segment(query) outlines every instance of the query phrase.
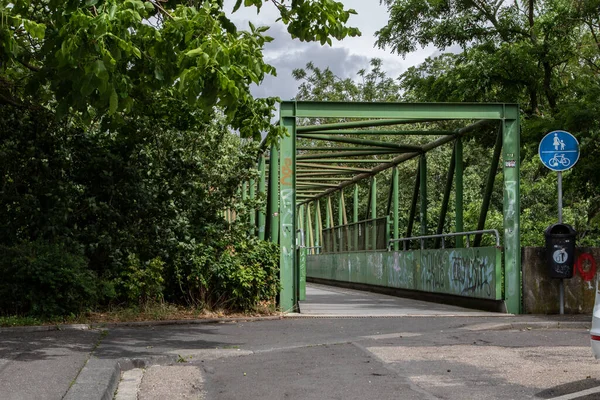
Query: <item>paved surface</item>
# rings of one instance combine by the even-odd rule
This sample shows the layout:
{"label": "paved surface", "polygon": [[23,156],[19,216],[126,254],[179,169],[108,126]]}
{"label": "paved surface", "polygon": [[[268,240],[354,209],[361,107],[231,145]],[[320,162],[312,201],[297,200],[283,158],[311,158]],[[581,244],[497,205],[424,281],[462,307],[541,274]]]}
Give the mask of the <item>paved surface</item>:
{"label": "paved surface", "polygon": [[496,313],[484,312],[450,305],[427,302],[368,292],[310,283],[307,287],[306,301],[300,302],[300,313],[304,316],[325,316],[336,317],[340,316],[365,317],[412,316],[500,316]]}
{"label": "paved surface", "polygon": [[[525,316],[505,316],[460,309],[393,299],[405,310],[396,316],[362,318],[349,314],[345,317],[327,318],[323,308],[313,318],[307,317],[181,325],[112,327],[104,331],[0,332],[0,399],[111,399],[115,392],[118,400],[141,399],[426,399],[587,399],[600,398],[600,365],[590,354],[588,325],[591,317]],[[347,296],[348,304],[357,297],[361,316],[367,316],[364,294],[339,289],[311,286],[313,304],[319,304],[318,298]],[[368,294],[388,312],[394,313],[387,296]],[[436,310],[432,315],[426,315],[427,310]]]}

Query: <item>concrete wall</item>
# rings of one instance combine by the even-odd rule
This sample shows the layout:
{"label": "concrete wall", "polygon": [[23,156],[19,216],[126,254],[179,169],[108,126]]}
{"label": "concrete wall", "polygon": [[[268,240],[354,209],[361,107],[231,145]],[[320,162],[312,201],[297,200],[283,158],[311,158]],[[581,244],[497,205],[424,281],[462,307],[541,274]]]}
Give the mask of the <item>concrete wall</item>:
{"label": "concrete wall", "polygon": [[[559,279],[548,278],[548,269],[546,261],[545,248],[539,247],[524,247],[522,251],[523,313],[536,314],[559,314]],[[564,280],[565,284],[565,314],[592,313],[595,299],[595,285],[597,273],[593,276],[587,276],[585,281],[575,267],[573,278]],[[591,254],[600,269],[600,248],[577,248],[576,253],[578,258],[583,253]],[[587,264],[581,268],[587,271]]]}
{"label": "concrete wall", "polygon": [[493,247],[484,247],[480,248],[401,251],[397,252],[377,251],[342,253],[332,253],[307,256],[307,277],[336,281],[378,286],[468,297],[481,299],[498,300],[502,298],[501,275],[501,249]]}

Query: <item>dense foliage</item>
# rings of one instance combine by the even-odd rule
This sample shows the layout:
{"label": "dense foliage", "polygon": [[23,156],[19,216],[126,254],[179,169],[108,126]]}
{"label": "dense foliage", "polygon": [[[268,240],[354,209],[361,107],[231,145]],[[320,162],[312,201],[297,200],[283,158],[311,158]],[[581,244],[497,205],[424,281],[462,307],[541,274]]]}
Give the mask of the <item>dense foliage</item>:
{"label": "dense foliage", "polygon": [[[260,83],[266,74],[275,74],[275,69],[263,60],[263,45],[273,39],[266,35],[267,28],[250,25],[247,30],[239,29],[227,18],[222,0],[202,1],[84,0],[0,0],[0,241],[3,257],[0,267],[0,314],[64,315],[103,305],[140,305],[163,300],[194,305],[246,310],[273,299],[278,291],[278,247],[250,236],[246,217],[229,224],[221,217],[226,208],[242,214],[255,204],[244,204],[237,190],[241,182],[253,176],[262,132],[272,139],[283,133],[269,123],[276,98],[258,99],[251,96],[250,85]],[[345,10],[339,2],[325,0],[274,2],[292,37],[325,42],[360,33],[344,25],[353,10]],[[244,1],[244,6],[261,8],[262,1]]]}
{"label": "dense foliage", "polygon": [[410,0],[383,0],[390,10],[389,22],[378,33],[378,44],[403,56],[420,46],[434,45],[442,49],[450,47],[456,51],[442,54],[406,71],[400,79],[404,99],[410,101],[449,101],[518,102],[522,107],[521,135],[522,157],[522,207],[524,244],[540,243],[540,231],[551,221],[556,221],[555,174],[548,171],[537,159],[537,147],[544,134],[557,129],[567,130],[579,139],[581,151],[579,163],[564,176],[567,213],[566,222],[575,224],[581,244],[600,244],[600,175],[596,172],[600,167],[600,111],[597,100],[600,93],[600,3],[595,0],[572,1],[568,0],[486,1],[479,0],[449,2]]}

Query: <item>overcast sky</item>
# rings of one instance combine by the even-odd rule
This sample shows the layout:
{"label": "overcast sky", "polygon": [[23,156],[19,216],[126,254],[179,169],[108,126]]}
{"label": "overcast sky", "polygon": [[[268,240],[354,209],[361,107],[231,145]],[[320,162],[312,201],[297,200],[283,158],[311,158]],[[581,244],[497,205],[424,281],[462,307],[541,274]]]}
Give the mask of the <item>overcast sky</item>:
{"label": "overcast sky", "polygon": [[[278,16],[276,8],[269,3],[265,4],[257,16],[255,7],[247,8],[242,7],[230,17],[241,28],[247,27],[250,20],[254,25],[266,25],[271,27],[267,34],[275,38],[273,42],[267,44],[264,53],[266,61],[277,69],[277,77],[267,77],[261,86],[253,88],[253,94],[257,97],[267,97],[276,96],[288,101],[296,94],[298,83],[291,75],[292,69],[304,67],[311,60],[317,67],[324,68],[329,67],[340,78],[356,78],[356,72],[367,67],[370,59],[375,57],[383,59],[383,66],[389,76],[395,78],[409,67],[420,63],[436,51],[432,47],[407,55],[405,59],[386,50],[375,48],[375,32],[384,26],[388,19],[387,7],[380,5],[379,0],[341,0],[347,8],[354,8],[358,14],[350,17],[349,25],[357,27],[363,33],[361,37],[345,39],[341,41],[334,41],[332,46],[301,42],[290,38],[283,23],[274,23]],[[231,11],[236,0],[225,0],[225,11]]]}

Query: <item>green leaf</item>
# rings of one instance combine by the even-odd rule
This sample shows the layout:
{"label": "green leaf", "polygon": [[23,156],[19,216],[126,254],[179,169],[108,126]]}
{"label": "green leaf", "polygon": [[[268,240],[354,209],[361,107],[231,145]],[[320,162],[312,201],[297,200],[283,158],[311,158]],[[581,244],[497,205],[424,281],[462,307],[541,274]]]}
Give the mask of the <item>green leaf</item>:
{"label": "green leaf", "polygon": [[114,87],[113,88],[110,96],[109,103],[109,115],[111,115],[115,113],[117,109],[118,105],[118,96],[116,91]]}
{"label": "green leaf", "polygon": [[33,38],[41,40],[44,39],[45,35],[46,26],[43,24],[38,23],[27,19],[23,19],[23,24],[25,28],[25,29]]}

